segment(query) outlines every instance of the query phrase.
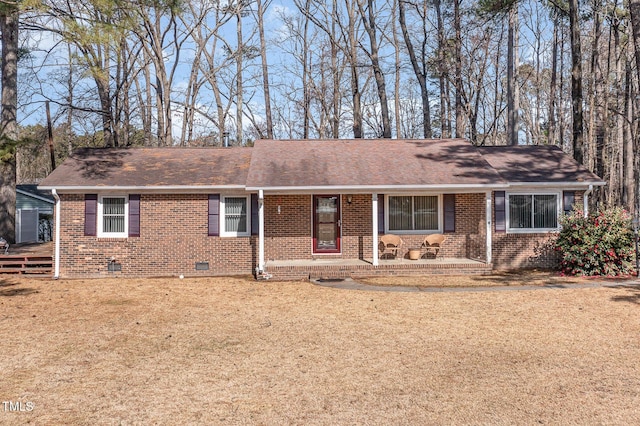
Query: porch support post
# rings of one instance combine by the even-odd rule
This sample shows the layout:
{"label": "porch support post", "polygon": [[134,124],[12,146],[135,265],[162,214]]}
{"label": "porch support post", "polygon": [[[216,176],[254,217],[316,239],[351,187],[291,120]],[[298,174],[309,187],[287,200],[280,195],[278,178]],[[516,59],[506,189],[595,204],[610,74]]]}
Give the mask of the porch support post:
{"label": "porch support post", "polygon": [[52,194],[55,200],[55,233],[54,240],[55,238],[54,249],[54,274],[53,278],[58,280],[60,273],[60,254],[61,232],[61,201],[56,189],[52,189]]}
{"label": "porch support post", "polygon": [[263,273],[265,268],[264,243],[264,194],[263,190],[259,190],[258,195],[258,208],[259,236],[259,257],[258,270],[258,274]]}
{"label": "porch support post", "polygon": [[590,193],[593,191],[593,185],[589,185],[589,189],[585,191],[583,195],[583,214],[586,218],[589,214],[589,201],[588,201]]}
{"label": "porch support post", "polygon": [[485,195],[486,205],[486,261],[489,265],[492,261],[492,191],[487,191]]}
{"label": "porch support post", "polygon": [[378,194],[373,192],[372,197],[372,252],[373,266],[378,266],[379,262],[378,255],[379,257],[378,250]]}

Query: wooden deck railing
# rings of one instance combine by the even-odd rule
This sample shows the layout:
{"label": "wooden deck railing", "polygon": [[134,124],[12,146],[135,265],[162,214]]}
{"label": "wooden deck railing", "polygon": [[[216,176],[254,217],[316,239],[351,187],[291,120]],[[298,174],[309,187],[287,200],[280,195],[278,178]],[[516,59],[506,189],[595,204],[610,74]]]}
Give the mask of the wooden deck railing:
{"label": "wooden deck railing", "polygon": [[25,255],[0,255],[0,274],[48,274],[52,273],[53,267],[53,261],[52,256],[23,254]]}

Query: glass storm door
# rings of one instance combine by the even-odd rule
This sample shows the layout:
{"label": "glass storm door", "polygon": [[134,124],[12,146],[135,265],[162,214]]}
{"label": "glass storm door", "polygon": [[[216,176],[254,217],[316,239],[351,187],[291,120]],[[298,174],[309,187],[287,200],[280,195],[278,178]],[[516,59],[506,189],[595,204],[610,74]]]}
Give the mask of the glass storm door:
{"label": "glass storm door", "polygon": [[339,196],[313,196],[314,212],[314,231],[313,235],[314,253],[340,253],[340,225],[341,227]]}

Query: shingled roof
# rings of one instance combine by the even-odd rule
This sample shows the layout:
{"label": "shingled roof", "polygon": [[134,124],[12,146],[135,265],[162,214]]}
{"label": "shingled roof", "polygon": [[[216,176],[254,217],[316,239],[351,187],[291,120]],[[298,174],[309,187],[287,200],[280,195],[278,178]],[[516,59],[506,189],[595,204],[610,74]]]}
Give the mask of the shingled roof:
{"label": "shingled roof", "polygon": [[80,189],[92,187],[143,188],[179,188],[244,187],[247,176],[252,149],[233,146],[232,148],[137,148],[115,149],[83,149],[76,152],[68,158],[45,179],[39,184],[40,188]]}
{"label": "shingled roof", "polygon": [[511,183],[555,183],[578,182],[589,182],[593,184],[605,184],[603,181],[562,151],[559,147],[551,145],[499,146],[478,147],[479,151],[485,159],[505,180]]}
{"label": "shingled roof", "polygon": [[354,140],[258,140],[253,148],[238,147],[226,148],[160,148],[82,149],[72,155],[38,186],[43,189],[55,188],[60,191],[82,191],[92,188],[99,189],[185,191],[195,191],[226,187],[254,191],[259,189],[285,192],[308,191],[347,191],[474,190],[481,191],[513,185],[552,185],[573,186],[604,185],[603,181],[554,146],[475,147],[469,141],[461,139],[415,140],[358,139]]}

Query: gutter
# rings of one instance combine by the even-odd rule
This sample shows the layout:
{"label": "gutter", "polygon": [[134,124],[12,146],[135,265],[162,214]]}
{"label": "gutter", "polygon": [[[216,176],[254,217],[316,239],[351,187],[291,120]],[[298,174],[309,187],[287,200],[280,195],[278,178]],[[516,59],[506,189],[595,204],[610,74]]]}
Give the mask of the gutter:
{"label": "gutter", "polygon": [[51,188],[52,194],[55,200],[55,233],[54,266],[54,274],[53,278],[58,280],[60,269],[60,226],[61,220],[60,216],[61,208],[61,201],[59,196],[55,188]]}

